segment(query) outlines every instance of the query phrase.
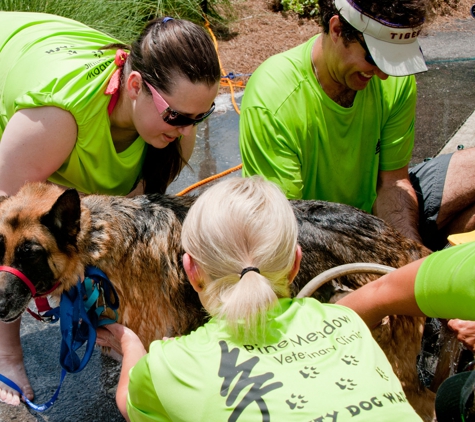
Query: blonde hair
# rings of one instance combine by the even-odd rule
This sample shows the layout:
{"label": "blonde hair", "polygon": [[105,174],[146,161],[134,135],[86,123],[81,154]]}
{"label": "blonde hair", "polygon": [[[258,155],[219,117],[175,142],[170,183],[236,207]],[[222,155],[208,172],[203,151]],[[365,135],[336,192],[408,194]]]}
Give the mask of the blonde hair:
{"label": "blonde hair", "polygon": [[[216,184],[203,193],[191,208],[183,224],[182,237],[183,247],[208,277],[204,282],[203,291],[207,310],[211,316],[224,320],[231,333],[240,340],[256,340],[265,333],[266,312],[276,304],[279,298],[291,296],[288,277],[295,260],[297,245],[297,222],[290,204],[278,187],[258,176],[248,178],[230,178]],[[258,268],[260,273],[253,271],[246,272],[241,278],[241,272],[248,267]]]}

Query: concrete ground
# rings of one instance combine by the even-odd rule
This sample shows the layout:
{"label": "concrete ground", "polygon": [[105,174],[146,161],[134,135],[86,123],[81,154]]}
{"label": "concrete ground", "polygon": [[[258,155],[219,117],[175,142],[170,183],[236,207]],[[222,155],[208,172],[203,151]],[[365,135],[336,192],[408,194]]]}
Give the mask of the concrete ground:
{"label": "concrete ground", "polygon": [[[460,20],[452,31],[432,32],[421,38],[420,42],[429,66],[429,72],[417,75],[418,95],[416,126],[416,141],[413,158],[413,165],[425,158],[456,150],[459,144],[466,148],[475,146],[475,36],[475,19]],[[25,422],[41,421],[46,422],[114,422],[123,420],[116,408],[114,398],[114,388],[117,382],[120,366],[116,362],[104,357],[96,350],[87,366],[81,373],[67,375],[56,404],[44,413],[30,412],[26,406],[12,407],[0,403],[0,422],[20,421]],[[237,165],[241,162],[238,145],[238,114],[231,108],[229,97],[223,96],[217,100],[220,110],[199,127],[199,135],[195,153],[190,162],[192,169],[185,170],[177,181],[171,186],[170,193],[176,193],[193,183]],[[22,338],[26,367],[36,394],[35,402],[40,404],[50,399],[57,387],[61,370],[59,363],[60,334],[59,325],[42,325],[25,313],[22,323]]]}

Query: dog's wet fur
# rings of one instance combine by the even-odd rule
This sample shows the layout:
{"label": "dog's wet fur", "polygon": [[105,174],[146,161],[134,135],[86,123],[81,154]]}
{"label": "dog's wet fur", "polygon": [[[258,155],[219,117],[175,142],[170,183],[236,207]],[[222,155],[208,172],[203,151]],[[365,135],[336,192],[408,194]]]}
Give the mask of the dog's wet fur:
{"label": "dog's wet fur", "polygon": [[[18,269],[30,279],[40,294],[49,290],[60,280],[60,286],[51,295],[58,296],[75,285],[88,265],[96,266],[106,273],[115,287],[120,299],[119,322],[126,325],[136,332],[147,348],[154,339],[186,334],[203,324],[207,317],[196,294],[187,281],[182,265],[181,226],[188,210],[194,201],[194,197],[175,197],[156,194],[131,198],[97,195],[86,196],[81,199],[75,189],[63,190],[56,186],[44,183],[31,183],[24,186],[17,195],[5,198],[0,203],[0,264]],[[311,279],[323,271],[339,265],[355,262],[369,262],[399,267],[429,254],[429,250],[417,243],[402,236],[380,219],[349,206],[321,201],[291,201],[299,226],[299,240],[303,254],[300,271],[294,283],[294,295]],[[416,360],[420,348],[424,319],[391,316],[387,322],[372,332],[387,355],[402,383],[408,399],[424,420],[433,420],[433,394],[422,386],[417,375]],[[0,321],[10,322],[20,317],[31,301],[31,292],[19,278],[8,272],[0,272]],[[346,276],[319,289],[314,295],[322,301],[329,301],[340,285],[351,290],[373,280],[378,276],[358,274]]]}

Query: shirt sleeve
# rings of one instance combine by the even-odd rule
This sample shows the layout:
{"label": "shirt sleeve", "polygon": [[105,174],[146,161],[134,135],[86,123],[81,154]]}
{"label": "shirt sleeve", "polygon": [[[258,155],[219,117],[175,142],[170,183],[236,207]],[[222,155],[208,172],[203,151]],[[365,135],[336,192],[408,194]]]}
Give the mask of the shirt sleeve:
{"label": "shirt sleeve", "polygon": [[383,124],[381,136],[381,149],[380,170],[385,171],[396,170],[405,166],[410,162],[414,145],[415,123],[415,114],[417,95],[416,85],[414,76],[408,77],[394,77],[382,82],[385,87],[383,99],[388,105],[389,112]]}
{"label": "shirt sleeve", "polygon": [[243,110],[240,117],[240,149],[243,165],[243,176],[261,175],[268,180],[277,184],[289,199],[301,199],[303,190],[302,167],[294,141],[294,135],[266,109],[258,107],[248,107]]}
{"label": "shirt sleeve", "polygon": [[417,304],[423,313],[431,317],[446,318],[458,318],[468,320],[475,320],[475,241],[453,247],[441,251],[435,252],[427,257],[420,267],[416,277],[415,288],[415,296]]}
{"label": "shirt sleeve", "polygon": [[128,416],[132,422],[167,422],[171,421],[161,403],[155,389],[152,381],[148,359],[150,355],[146,354],[130,371],[130,378],[128,390],[127,409]]}

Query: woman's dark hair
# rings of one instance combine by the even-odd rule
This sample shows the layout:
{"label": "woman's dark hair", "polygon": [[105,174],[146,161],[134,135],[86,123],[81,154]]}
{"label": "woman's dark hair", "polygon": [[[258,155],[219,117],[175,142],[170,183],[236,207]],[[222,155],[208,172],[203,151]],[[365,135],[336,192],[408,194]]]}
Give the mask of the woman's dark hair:
{"label": "woman's dark hair", "polygon": [[[180,78],[185,78],[194,83],[203,83],[211,87],[219,81],[221,77],[219,61],[215,47],[211,38],[203,28],[187,20],[158,18],[148,23],[136,41],[130,46],[115,44],[107,46],[107,48],[122,48],[130,51],[125,70],[140,72],[142,78],[158,90],[167,94],[171,94],[174,86]],[[148,145],[142,172],[145,193],[165,193],[167,187],[178,175],[186,162],[182,156],[179,142],[174,142],[161,150]],[[143,88],[149,91],[145,83]]]}
{"label": "woman's dark hair", "polygon": [[[357,6],[367,14],[381,20],[411,27],[416,27],[421,25],[424,21],[427,15],[428,7],[428,0],[381,0],[377,1],[361,0],[352,0]],[[343,39],[347,42],[353,42],[361,33],[348,23],[339,13],[334,3],[334,0],[319,0],[319,11],[317,19],[322,28],[324,33],[328,34],[329,30],[329,21],[334,15],[338,15],[342,24],[342,33]]]}
{"label": "woman's dark hair", "polygon": [[185,77],[193,83],[203,83],[212,86],[220,80],[220,67],[216,50],[210,37],[203,28],[189,21],[176,19],[171,19],[164,22],[162,18],[149,22],[137,40],[132,44],[128,61],[131,70],[138,71],[146,81],[160,91],[170,95],[179,76]]}

